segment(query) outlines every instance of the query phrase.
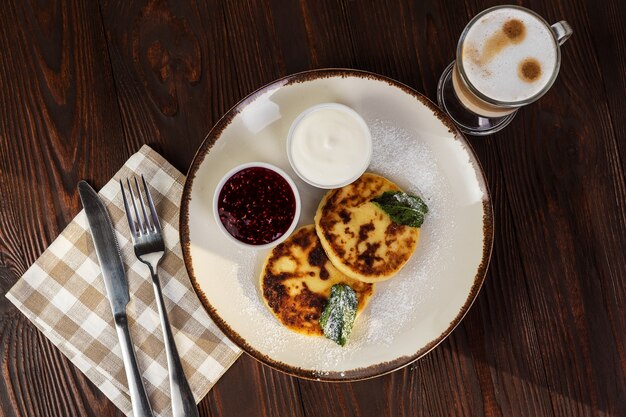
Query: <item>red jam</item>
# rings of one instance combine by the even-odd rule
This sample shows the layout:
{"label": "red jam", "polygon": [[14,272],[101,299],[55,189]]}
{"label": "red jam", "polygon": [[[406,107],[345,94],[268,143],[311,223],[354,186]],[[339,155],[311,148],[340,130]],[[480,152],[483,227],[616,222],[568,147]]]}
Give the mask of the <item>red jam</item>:
{"label": "red jam", "polygon": [[296,201],[294,193],[288,182],[279,174],[272,170],[261,167],[250,167],[237,172],[226,181],[219,194],[218,211],[221,222],[229,233],[238,240],[247,244],[258,245],[270,243],[278,239],[286,233],[293,221],[296,209]]}

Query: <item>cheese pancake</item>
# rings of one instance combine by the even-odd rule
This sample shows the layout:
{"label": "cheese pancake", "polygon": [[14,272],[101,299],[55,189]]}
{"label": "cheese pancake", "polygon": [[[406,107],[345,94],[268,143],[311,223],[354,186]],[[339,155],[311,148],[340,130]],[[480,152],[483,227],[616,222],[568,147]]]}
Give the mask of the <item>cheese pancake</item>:
{"label": "cheese pancake", "polygon": [[308,225],[297,230],[286,240],[272,250],[265,261],[260,280],[262,294],[267,306],[282,324],[293,331],[308,335],[323,335],[319,319],[328,299],[332,285],[346,283],[356,292],[358,300],[357,314],[366,306],[374,290],[374,285],[351,279],[337,270],[328,259],[316,234],[314,225]]}
{"label": "cheese pancake", "polygon": [[371,283],[387,280],[397,273],[407,262],[415,250],[419,237],[419,228],[397,224],[379,207],[370,201],[387,191],[401,191],[399,187],[385,178],[371,173],[365,173],[353,183],[338,189],[329,191],[320,202],[315,218],[316,230],[326,254],[337,269],[352,278]]}

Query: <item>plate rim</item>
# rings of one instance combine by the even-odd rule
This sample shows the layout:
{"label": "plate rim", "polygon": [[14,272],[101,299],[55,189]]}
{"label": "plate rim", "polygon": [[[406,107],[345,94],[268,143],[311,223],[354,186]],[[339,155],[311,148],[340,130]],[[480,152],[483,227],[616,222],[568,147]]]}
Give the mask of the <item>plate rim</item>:
{"label": "plate rim", "polygon": [[[255,90],[233,105],[213,126],[206,135],[194,156],[187,173],[181,197],[179,225],[179,230],[183,259],[191,284],[206,312],[221,331],[247,354],[262,363],[287,374],[305,379],[330,382],[350,382],[375,378],[403,368],[425,356],[447,338],[461,322],[472,306],[485,280],[493,249],[494,231],[493,210],[490,191],[482,166],[471,144],[448,116],[427,97],[411,87],[394,79],[368,71],[344,68],[323,68],[294,73],[277,79]],[[344,371],[317,371],[289,365],[273,359],[254,348],[219,316],[200,287],[194,274],[190,250],[189,208],[192,186],[198,169],[222,133],[245,106],[272,88],[332,77],[352,77],[363,78],[384,82],[412,96],[432,111],[435,115],[453,135],[454,139],[459,141],[469,153],[470,161],[484,194],[483,201],[483,233],[485,237],[483,244],[482,257],[466,300],[450,324],[440,335],[413,354],[368,366]]]}

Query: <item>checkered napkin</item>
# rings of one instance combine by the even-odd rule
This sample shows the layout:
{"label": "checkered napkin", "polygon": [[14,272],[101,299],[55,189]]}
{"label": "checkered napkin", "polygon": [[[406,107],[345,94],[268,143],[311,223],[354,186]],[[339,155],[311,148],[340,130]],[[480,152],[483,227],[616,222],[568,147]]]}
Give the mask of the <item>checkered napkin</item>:
{"label": "checkered napkin", "polygon": [[[204,310],[192,288],[184,265],[178,231],[179,221],[179,204],[185,177],[148,146],[143,146],[139,152],[133,155],[99,193],[107,208],[113,222],[128,277],[131,300],[127,308],[131,336],[135,345],[136,355],[155,416],[171,416],[171,410],[166,356],[155,297],[148,269],[135,258],[118,180],[134,175],[143,174],[149,184],[163,230],[167,250],[158,270],[170,321],[183,366],[196,400],[201,400],[213,385],[240,354],[240,350],[220,332]],[[110,306],[84,211],[82,210],[8,293],[7,297],[123,412],[130,416],[132,412],[126,376]]]}

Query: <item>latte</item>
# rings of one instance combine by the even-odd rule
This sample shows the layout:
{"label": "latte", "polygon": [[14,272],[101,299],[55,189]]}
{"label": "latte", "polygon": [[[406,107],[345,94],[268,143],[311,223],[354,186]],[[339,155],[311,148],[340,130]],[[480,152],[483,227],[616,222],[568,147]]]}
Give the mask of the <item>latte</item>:
{"label": "latte", "polygon": [[468,26],[462,43],[459,48],[460,56],[452,76],[454,88],[462,104],[475,113],[490,117],[499,117],[510,113],[520,106],[539,97],[549,86],[558,70],[558,46],[550,27],[542,19],[520,8],[501,7],[483,15]]}

